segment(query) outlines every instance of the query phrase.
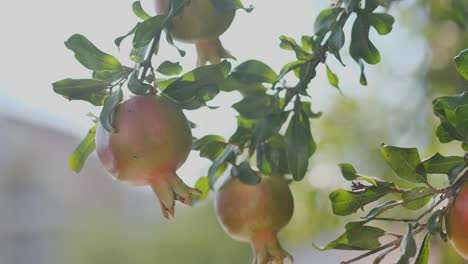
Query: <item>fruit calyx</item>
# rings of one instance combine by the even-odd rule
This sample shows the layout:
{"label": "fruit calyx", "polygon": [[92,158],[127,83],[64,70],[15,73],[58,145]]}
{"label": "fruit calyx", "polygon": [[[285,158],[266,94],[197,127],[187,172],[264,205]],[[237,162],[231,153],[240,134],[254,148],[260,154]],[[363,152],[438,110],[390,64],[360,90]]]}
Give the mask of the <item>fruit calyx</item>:
{"label": "fruit calyx", "polygon": [[294,259],[289,253],[282,248],[277,238],[277,233],[272,231],[258,231],[252,234],[251,240],[254,256],[252,264],[261,264],[272,263],[283,264],[286,257],[290,262],[293,263]]}
{"label": "fruit calyx", "polygon": [[236,59],[229,51],[225,50],[220,41],[218,37],[216,39],[205,41],[199,41],[195,43],[198,56],[197,62],[197,66],[201,66],[206,64],[208,61],[212,64],[216,64],[220,62],[220,60],[224,58],[228,58],[236,60]]}
{"label": "fruit calyx", "polygon": [[192,206],[192,195],[201,195],[202,193],[199,189],[188,187],[178,176],[175,172],[167,172],[169,173],[161,174],[165,176],[160,176],[154,177],[150,184],[150,185],[157,196],[160,202],[162,213],[165,218],[169,218],[169,214],[174,219],[174,213],[175,201],[179,201],[187,205]]}

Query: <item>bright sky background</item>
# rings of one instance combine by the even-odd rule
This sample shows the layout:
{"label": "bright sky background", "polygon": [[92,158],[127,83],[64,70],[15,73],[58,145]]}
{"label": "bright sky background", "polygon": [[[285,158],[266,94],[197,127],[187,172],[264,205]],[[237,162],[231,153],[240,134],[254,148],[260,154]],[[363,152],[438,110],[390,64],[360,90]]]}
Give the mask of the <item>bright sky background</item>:
{"label": "bright sky background", "polygon": [[[0,9],[0,31],[2,38],[0,45],[0,112],[11,114],[37,122],[57,127],[73,133],[79,137],[83,136],[92,124],[86,116],[88,112],[99,113],[99,109],[86,102],[77,101],[69,102],[53,92],[51,83],[64,78],[90,78],[90,71],[81,66],[73,57],[73,53],[64,46],[64,41],[74,33],[81,33],[91,40],[99,49],[116,56],[128,65],[132,65],[127,58],[130,44],[127,39],[120,54],[112,41],[127,32],[138,20],[131,11],[131,1],[99,0],[82,0],[78,1],[60,0],[46,1],[9,1],[7,7]],[[325,8],[331,2],[320,0],[298,0],[292,1],[250,0],[243,3],[254,2],[255,10],[249,14],[239,10],[233,24],[221,38],[224,46],[236,56],[239,62],[254,58],[265,62],[278,71],[286,63],[293,60],[293,53],[279,49],[278,37],[283,34],[297,38],[304,34],[312,34],[313,23],[319,11]],[[331,65],[339,75],[342,88],[345,95],[351,97],[371,94],[377,98],[386,98],[385,102],[391,104],[402,104],[411,97],[410,93],[419,93],[421,89],[409,89],[415,82],[411,76],[425,58],[427,51],[426,44],[421,36],[402,27],[398,19],[393,32],[388,36],[375,38],[375,31],[372,35],[385,63],[367,68],[369,87],[358,86],[358,68],[348,57],[344,56],[347,67],[342,69],[332,57]],[[188,113],[189,118],[200,126],[194,131],[194,135],[217,134],[228,136],[235,129],[234,111],[228,107],[239,97],[233,94],[216,98],[210,105],[224,105],[219,110],[202,109]],[[311,91],[315,110],[323,111],[340,94],[327,83],[322,66],[315,81]],[[189,54],[181,60],[185,70],[190,70],[195,64],[196,58],[193,46],[180,44]],[[157,60],[179,60],[175,50],[164,43]],[[185,172],[205,169],[206,163],[200,162],[183,167]],[[142,4],[147,11],[153,13],[152,0],[142,0]],[[403,9],[405,4],[401,4],[398,8]],[[348,41],[344,47],[350,46]]]}

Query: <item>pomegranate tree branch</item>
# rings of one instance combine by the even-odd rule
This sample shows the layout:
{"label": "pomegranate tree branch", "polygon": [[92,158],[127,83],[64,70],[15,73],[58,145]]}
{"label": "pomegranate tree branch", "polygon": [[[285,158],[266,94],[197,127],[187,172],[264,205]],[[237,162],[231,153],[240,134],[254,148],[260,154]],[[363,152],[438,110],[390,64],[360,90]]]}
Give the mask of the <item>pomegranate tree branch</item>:
{"label": "pomegranate tree branch", "polygon": [[[387,254],[399,247],[403,239],[403,235],[402,237],[396,239],[392,241],[373,250],[367,252],[352,259],[346,261],[342,261],[341,264],[350,264],[367,257],[375,254],[383,250],[391,248],[390,252],[386,252]],[[425,230],[427,227],[426,225],[422,225],[416,229],[412,232],[411,231],[411,236],[413,236]]]}

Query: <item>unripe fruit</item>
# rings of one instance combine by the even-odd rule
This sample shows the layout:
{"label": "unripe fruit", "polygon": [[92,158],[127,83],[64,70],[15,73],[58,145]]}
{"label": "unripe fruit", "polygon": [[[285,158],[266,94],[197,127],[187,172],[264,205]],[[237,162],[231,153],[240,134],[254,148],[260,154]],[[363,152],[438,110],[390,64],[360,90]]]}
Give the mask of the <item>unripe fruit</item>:
{"label": "unripe fruit", "polygon": [[251,243],[254,253],[254,258],[253,263],[271,263],[275,262],[279,264],[283,263],[284,258],[288,258],[292,263],[293,259],[291,255],[281,248],[277,238],[277,234],[282,228],[288,224],[293,214],[294,205],[292,195],[287,182],[283,177],[271,176],[262,178],[261,182],[256,185],[248,185],[241,182],[236,178],[232,178],[221,187],[217,194],[215,202],[215,208],[218,221],[223,227],[226,233],[234,239]]}
{"label": "unripe fruit", "polygon": [[99,158],[106,171],[118,180],[134,185],[150,185],[158,197],[165,217],[174,215],[175,200],[191,205],[191,194],[200,192],[198,190],[186,186],[175,172],[185,161],[191,149],[192,138],[189,123],[181,110],[169,100],[159,96],[147,95],[143,96],[135,96],[119,105],[115,115],[114,123],[117,133],[110,133],[103,128],[101,124],[98,125],[96,136],[96,150]]}
{"label": "unripe fruit", "polygon": [[461,188],[457,196],[455,201],[450,209],[446,219],[447,231],[450,241],[453,246],[461,256],[468,260],[468,182],[466,182]]}
{"label": "unripe fruit", "polygon": [[[211,0],[189,0],[180,14],[172,19],[172,23],[169,27],[169,31],[173,38],[181,42],[194,43],[197,49],[198,57],[197,65],[203,65],[208,61],[213,64],[218,63],[221,58],[234,58],[229,52],[224,49],[218,37],[224,33],[230,27],[235,15],[235,11],[226,11],[218,10],[211,2]],[[155,0],[157,14],[168,14],[171,4],[171,0]]]}

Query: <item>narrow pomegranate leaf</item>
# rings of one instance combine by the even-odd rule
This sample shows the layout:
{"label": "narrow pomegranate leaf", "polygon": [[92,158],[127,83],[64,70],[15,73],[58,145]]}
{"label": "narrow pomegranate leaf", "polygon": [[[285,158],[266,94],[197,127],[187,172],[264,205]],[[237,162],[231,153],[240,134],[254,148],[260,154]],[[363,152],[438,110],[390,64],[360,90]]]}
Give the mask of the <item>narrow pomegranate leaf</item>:
{"label": "narrow pomegranate leaf", "polygon": [[339,52],[344,45],[345,41],[345,37],[343,29],[341,25],[337,25],[331,33],[331,34],[328,41],[328,51],[335,56],[340,63],[344,66],[345,66],[342,60]]}
{"label": "narrow pomegranate leaf", "polygon": [[339,79],[337,75],[330,69],[328,65],[326,65],[326,69],[327,75],[328,80],[331,85],[339,90]]}
{"label": "narrow pomegranate leaf", "polygon": [[433,108],[434,112],[440,119],[441,123],[437,129],[436,132],[440,142],[445,143],[455,140],[468,142],[468,92],[462,92],[464,93],[452,96],[446,96],[438,98],[433,101]]}
{"label": "narrow pomegranate leaf", "polygon": [[365,13],[359,12],[357,17],[353,25],[352,30],[350,49],[350,53],[353,59],[357,62],[359,62],[361,58],[369,64],[376,64],[380,61],[381,57],[379,52],[377,49],[369,39],[369,33],[371,24],[367,17]]}
{"label": "narrow pomegranate leaf", "polygon": [[422,186],[418,187],[415,187],[410,189],[403,192],[402,196],[403,202],[404,200],[403,206],[408,209],[413,210],[417,210],[423,207],[430,201],[433,196],[434,195],[429,195],[434,192],[430,189],[426,187]]}
{"label": "narrow pomegranate leaf", "polygon": [[120,46],[123,40],[129,36],[135,33],[136,30],[140,23],[140,22],[136,24],[138,25],[136,25],[127,33],[126,34],[115,39],[114,42],[118,49],[119,47],[120,49]]}
{"label": "narrow pomegranate leaf", "polygon": [[308,166],[309,157],[315,152],[315,143],[311,134],[309,120],[301,110],[297,110],[294,114],[290,122],[287,130],[285,136],[287,154],[288,166],[294,180],[298,181],[302,180],[306,173]]}
{"label": "narrow pomegranate leaf", "polygon": [[329,31],[333,29],[337,21],[338,15],[345,9],[334,7],[329,7],[331,8],[324,9],[318,16],[315,21],[314,26],[314,31],[316,35],[322,35]]}
{"label": "narrow pomegranate leaf", "polygon": [[248,161],[244,161],[238,166],[234,166],[231,171],[232,175],[238,178],[243,183],[250,185],[254,185],[258,184],[261,180],[260,176],[254,171],[252,169]]}
{"label": "narrow pomegranate leaf", "polygon": [[403,179],[416,183],[422,183],[427,181],[425,173],[420,174],[416,171],[416,167],[421,161],[418,150],[415,148],[402,148],[398,147],[390,146],[383,144],[381,150],[382,155],[387,163],[392,169],[396,175]]}
{"label": "narrow pomegranate leaf", "polygon": [[85,67],[91,70],[96,71],[122,71],[122,66],[118,60],[114,57],[101,51],[85,37],[79,34],[75,34],[70,37],[65,43],[66,47],[74,52],[76,59]]}
{"label": "narrow pomegranate leaf", "polygon": [[394,20],[393,16],[390,15],[385,13],[366,13],[366,14],[368,18],[369,22],[380,35],[385,35],[391,32],[393,26]]}
{"label": "narrow pomegranate leaf", "polygon": [[163,23],[166,18],[166,15],[158,15],[138,24],[135,33],[132,44],[134,48],[140,48],[148,45],[155,36],[160,35],[163,28]]}
{"label": "narrow pomegranate leaf", "polygon": [[196,150],[200,152],[200,156],[203,157],[207,158],[213,161],[217,159],[224,151],[225,148],[227,144],[224,139],[223,137],[215,135],[207,135],[203,137],[192,142],[192,150]]}
{"label": "narrow pomegranate leaf", "polygon": [[400,259],[398,260],[397,264],[408,264],[410,263],[410,259],[416,255],[416,252],[417,248],[416,243],[412,234],[413,227],[409,224],[408,225],[408,229],[402,240],[400,247],[401,253]]}
{"label": "narrow pomegranate leaf", "polygon": [[278,75],[271,69],[271,67],[262,62],[255,60],[249,60],[242,63],[236,67],[232,73],[234,77],[243,82],[257,82],[274,83],[278,79]]}
{"label": "narrow pomegranate leaf", "polygon": [[82,100],[90,102],[94,105],[99,106],[103,104],[106,97],[109,94],[107,90],[110,84],[106,82],[98,80],[88,79],[68,79],[70,78],[58,81],[52,84],[54,92],[61,95],[67,99],[72,100]]}
{"label": "narrow pomegranate leaf", "polygon": [[90,154],[94,151],[96,147],[95,142],[95,137],[97,125],[94,125],[88,132],[86,136],[77,147],[71,155],[69,159],[69,166],[71,170],[77,173],[79,173],[82,169],[86,160]]}
{"label": "narrow pomegranate leaf", "polygon": [[454,59],[456,66],[457,71],[466,79],[468,80],[468,49],[464,49],[466,50],[461,51]]}
{"label": "narrow pomegranate leaf", "polygon": [[152,17],[143,9],[143,8],[140,1],[135,1],[132,5],[132,9],[135,15],[143,20],[147,20]]}
{"label": "narrow pomegranate leaf", "polygon": [[207,175],[203,177],[200,177],[195,184],[195,186],[194,187],[202,192],[202,194],[200,195],[195,196],[193,200],[195,202],[204,200],[207,196],[209,192],[210,188]]}
{"label": "narrow pomegranate leaf", "polygon": [[329,194],[329,198],[332,203],[332,209],[334,214],[342,216],[349,215],[355,213],[359,209],[370,203],[371,203],[390,193],[395,184],[387,182],[376,181],[376,185],[368,187],[361,191],[348,191],[343,189],[339,189],[334,191]]}
{"label": "narrow pomegranate leaf", "polygon": [[146,94],[146,93],[152,86],[148,84],[140,82],[138,79],[137,74],[139,72],[134,72],[130,77],[130,78],[127,84],[128,88],[133,94],[137,95],[141,95]]}
{"label": "narrow pomegranate leaf", "polygon": [[260,119],[265,117],[278,110],[274,108],[273,99],[272,95],[262,94],[257,94],[251,95],[245,97],[240,101],[231,106],[243,117],[250,119]]}
{"label": "narrow pomegranate leaf", "polygon": [[294,51],[298,60],[304,60],[312,58],[312,54],[302,48],[293,38],[286,36],[282,35],[281,37],[280,35],[280,46],[282,49]]}
{"label": "narrow pomegranate leaf", "polygon": [[158,72],[162,74],[167,76],[176,75],[181,73],[183,69],[179,62],[173,62],[169,61],[165,60],[167,61],[162,62],[156,70]]}
{"label": "narrow pomegranate leaf", "polygon": [[379,238],[385,235],[385,231],[379,228],[371,226],[362,225],[362,223],[348,223],[346,226],[346,231],[335,240],[330,243],[324,247],[315,247],[319,250],[323,251],[332,249],[349,250],[370,250],[378,248],[382,244],[379,242]]}
{"label": "narrow pomegranate leaf", "polygon": [[444,156],[436,152],[434,155],[424,160],[419,164],[417,165],[416,170],[419,174],[423,172],[430,174],[443,174],[450,175],[452,171],[456,169],[461,166],[463,167],[465,163],[464,158],[459,156]]}
{"label": "narrow pomegranate leaf", "polygon": [[376,207],[375,207],[367,214],[365,218],[366,220],[370,220],[375,217],[376,217],[393,208],[402,204],[404,202],[401,200],[390,200],[380,205]]}
{"label": "narrow pomegranate leaf", "polygon": [[431,236],[430,233],[426,233],[426,234],[422,243],[417,257],[414,264],[427,264],[429,259],[430,253],[430,240]]}
{"label": "narrow pomegranate leaf", "polygon": [[103,108],[101,111],[100,118],[100,122],[103,127],[110,133],[114,133],[117,132],[113,126],[113,122],[115,111],[120,102],[121,102],[123,98],[123,94],[121,88],[119,87],[115,92],[110,95],[105,99]]}

